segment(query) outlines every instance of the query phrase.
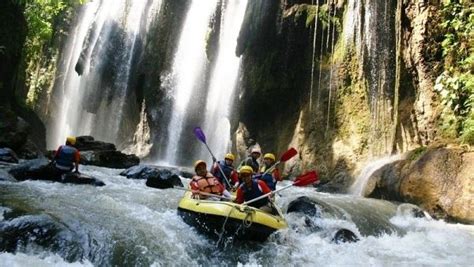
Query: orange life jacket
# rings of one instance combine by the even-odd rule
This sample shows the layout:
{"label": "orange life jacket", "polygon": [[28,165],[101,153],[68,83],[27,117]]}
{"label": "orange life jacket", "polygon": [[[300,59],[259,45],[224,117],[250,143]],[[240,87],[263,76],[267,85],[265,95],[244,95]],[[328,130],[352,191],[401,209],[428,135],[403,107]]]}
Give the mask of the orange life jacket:
{"label": "orange life jacket", "polygon": [[223,188],[222,186],[215,177],[207,173],[206,177],[198,176],[197,175],[193,176],[192,180],[198,185],[200,191],[213,194],[222,195]]}

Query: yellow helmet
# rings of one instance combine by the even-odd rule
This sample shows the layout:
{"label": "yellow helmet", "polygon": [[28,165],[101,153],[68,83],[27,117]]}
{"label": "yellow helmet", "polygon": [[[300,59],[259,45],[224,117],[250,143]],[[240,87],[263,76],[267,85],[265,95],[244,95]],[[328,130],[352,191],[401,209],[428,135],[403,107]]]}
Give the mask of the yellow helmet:
{"label": "yellow helmet", "polygon": [[235,160],[235,156],[231,153],[227,153],[225,156],[225,159],[228,159],[234,161]]}
{"label": "yellow helmet", "polygon": [[204,164],[206,166],[207,166],[206,162],[202,160],[198,160],[194,163],[194,167],[195,171],[196,169],[199,165]]}
{"label": "yellow helmet", "polygon": [[253,168],[250,166],[242,166],[239,171],[242,175],[244,173],[249,174],[253,174]]}
{"label": "yellow helmet", "polygon": [[276,160],[275,155],[271,153],[267,153],[264,155],[264,159],[272,159],[274,162]]}
{"label": "yellow helmet", "polygon": [[70,136],[69,135],[66,139],[66,143],[70,143],[71,145],[75,145],[76,143],[76,137]]}

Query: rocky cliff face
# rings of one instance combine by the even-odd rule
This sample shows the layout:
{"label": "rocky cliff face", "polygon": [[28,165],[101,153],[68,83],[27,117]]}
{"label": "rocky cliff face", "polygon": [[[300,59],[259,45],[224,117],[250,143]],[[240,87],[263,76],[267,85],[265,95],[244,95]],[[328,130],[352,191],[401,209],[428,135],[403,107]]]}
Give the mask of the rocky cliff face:
{"label": "rocky cliff face", "polygon": [[25,19],[23,13],[23,6],[19,4],[15,4],[11,1],[3,1],[0,4],[0,16],[2,19],[0,22],[0,74],[0,103],[4,106],[10,107],[15,104],[15,89],[17,85],[18,68],[21,61],[23,45],[25,41],[27,28]]}
{"label": "rocky cliff face", "polygon": [[439,35],[438,22],[426,18],[439,17],[438,3],[411,1],[386,1],[383,5],[375,1],[336,1],[328,4],[311,1],[252,1],[249,5],[236,52],[243,55],[242,89],[233,129],[241,133],[243,128],[248,131],[246,139],[236,135],[235,140],[244,140],[241,149],[258,142],[265,151],[282,152],[289,146],[295,146],[300,153],[299,158],[287,164],[286,171],[315,168],[321,170],[323,181],[335,177],[350,177],[369,159],[381,155],[407,151],[421,145],[426,145],[436,138],[436,130],[439,111],[436,107],[439,102],[433,89],[434,79],[438,75],[441,49],[437,41]]}
{"label": "rocky cliff face", "polygon": [[27,25],[23,13],[24,9],[23,5],[9,1],[3,1],[0,4],[0,34],[0,147],[10,147],[18,153],[20,157],[35,157],[40,151],[45,149],[45,131],[44,126],[36,114],[22,105],[21,96],[17,95],[19,90],[24,87],[23,72],[21,67],[23,46],[24,45],[27,31]]}

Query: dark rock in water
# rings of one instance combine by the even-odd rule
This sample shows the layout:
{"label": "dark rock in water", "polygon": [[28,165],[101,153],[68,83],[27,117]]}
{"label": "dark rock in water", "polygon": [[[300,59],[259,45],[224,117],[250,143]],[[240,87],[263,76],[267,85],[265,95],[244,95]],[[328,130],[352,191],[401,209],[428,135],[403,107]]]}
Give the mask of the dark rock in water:
{"label": "dark rock in water", "polygon": [[0,251],[12,253],[19,252],[24,252],[26,248],[40,247],[45,251],[50,251],[58,254],[66,260],[71,262],[81,260],[84,256],[84,252],[80,243],[81,237],[76,233],[65,226],[61,223],[56,221],[53,217],[45,214],[26,214],[22,211],[14,210],[4,215],[5,219],[0,222]]}
{"label": "dark rock in water", "polygon": [[147,177],[146,185],[150,187],[162,189],[169,188],[173,188],[174,186],[178,186],[183,187],[183,185],[178,175],[174,174],[170,171],[165,169],[162,170],[156,169],[158,171],[154,171],[149,174],[153,174]]}
{"label": "dark rock in water", "polygon": [[[10,169],[9,172],[16,179],[22,181],[27,179],[31,179],[31,177],[41,177],[41,175],[45,173],[45,169],[47,169],[49,165],[49,161],[45,158],[39,158],[41,159],[29,160],[24,162]],[[48,177],[43,177],[46,178]]]}
{"label": "dark rock in water", "polygon": [[12,163],[18,163],[19,160],[17,155],[16,154],[12,149],[8,148],[0,148],[0,161],[2,161]]}
{"label": "dark rock in water", "polygon": [[139,164],[140,160],[136,155],[128,155],[123,153],[119,151],[81,151],[81,158],[80,163],[86,165],[92,165],[111,168],[128,168]]}
{"label": "dark rock in water", "polygon": [[321,207],[315,204],[312,200],[307,197],[303,196],[291,202],[288,206],[287,213],[295,212],[299,212],[304,214],[305,221],[305,225],[312,231],[319,231],[323,228],[316,224],[314,218],[321,218]]}
{"label": "dark rock in water", "polygon": [[36,159],[36,158],[44,156],[43,154],[44,153],[40,151],[36,144],[34,144],[31,140],[27,140],[27,141],[23,146],[20,150],[19,148],[18,154],[19,158],[26,159]]}
{"label": "dark rock in water", "polygon": [[126,176],[127,178],[136,179],[147,179],[147,178],[144,174],[149,171],[146,170],[154,167],[152,167],[144,165],[138,165],[129,168],[125,170],[120,173],[121,176]]}
{"label": "dark rock in water", "polygon": [[176,168],[161,167],[142,165],[134,166],[124,171],[119,175],[125,176],[130,179],[147,179],[146,185],[150,187],[159,188],[172,188],[173,186],[177,186],[184,187],[179,177],[183,172]]}
{"label": "dark rock in water", "polygon": [[115,151],[116,149],[115,145],[111,143],[108,143],[100,141],[96,141],[92,136],[80,136],[76,137],[76,144],[74,145],[78,150],[83,151]]}
{"label": "dark rock in water", "polygon": [[161,189],[172,188],[175,186],[183,187],[183,185],[181,181],[177,175],[173,174],[170,173],[170,176],[165,176],[161,175],[157,177],[154,177],[147,179],[146,184],[149,187],[157,188]]}
{"label": "dark rock in water", "polygon": [[177,173],[181,176],[185,178],[189,178],[189,179],[193,177],[194,175],[194,173],[192,169],[190,168],[178,168],[177,171]]}
{"label": "dark rock in water", "polygon": [[404,215],[406,215],[417,218],[425,218],[426,216],[424,211],[419,207],[415,205],[407,203],[402,203],[404,204],[400,204],[397,208],[397,214]]}
{"label": "dark rock in water", "polygon": [[105,186],[105,183],[100,180],[90,176],[84,174],[76,173],[66,173],[61,176],[61,182],[64,183],[83,184],[88,184],[96,186]]}
{"label": "dark rock in water", "polygon": [[316,205],[313,200],[309,199],[311,198],[305,197],[303,196],[291,202],[288,206],[287,213],[294,212],[301,212],[309,216],[314,217],[321,217],[321,210]]}
{"label": "dark rock in water", "polygon": [[5,181],[16,182],[17,180],[11,175],[6,171],[1,169],[0,169],[0,181]]}
{"label": "dark rock in water", "polygon": [[[33,160],[27,161],[17,166],[10,169],[9,173],[18,180],[22,180],[21,181],[29,179],[34,180],[43,180],[60,182],[65,183],[84,184],[88,184],[96,186],[102,186],[106,184],[93,177],[78,173],[63,173],[50,164],[48,160],[44,159],[37,159]],[[1,177],[1,171],[0,174]]]}
{"label": "dark rock in water", "polygon": [[345,243],[349,243],[356,242],[360,240],[353,232],[347,229],[340,229],[335,233],[333,238],[332,241],[333,242],[337,244]]}

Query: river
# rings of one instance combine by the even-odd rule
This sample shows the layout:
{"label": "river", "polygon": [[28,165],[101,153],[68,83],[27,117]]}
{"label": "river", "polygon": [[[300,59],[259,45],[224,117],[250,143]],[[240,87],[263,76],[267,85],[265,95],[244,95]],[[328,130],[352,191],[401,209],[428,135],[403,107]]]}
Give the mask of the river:
{"label": "river", "polygon": [[[427,218],[414,218],[394,203],[357,197],[350,195],[338,195],[317,192],[315,188],[291,188],[282,192],[276,201],[285,211],[289,203],[300,196],[306,196],[325,206],[324,213],[317,217],[308,217],[298,213],[285,214],[290,228],[274,233],[265,243],[234,243],[228,242],[216,247],[216,242],[201,235],[182,221],[175,210],[184,192],[174,189],[162,190],[146,187],[144,180],[131,180],[119,175],[120,170],[86,166],[80,166],[83,173],[97,177],[107,184],[103,187],[54,183],[42,181],[0,182],[0,244],[5,252],[0,253],[0,266],[195,266],[199,265],[238,266],[343,266],[347,265],[368,266],[414,265],[419,266],[466,266],[474,262],[474,226],[447,223]],[[334,231],[344,227],[355,232],[360,238],[360,242],[337,244],[331,241]],[[309,220],[318,227],[307,226]],[[183,183],[189,182],[183,178]]]}

